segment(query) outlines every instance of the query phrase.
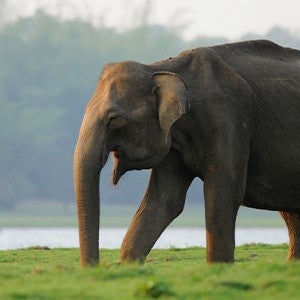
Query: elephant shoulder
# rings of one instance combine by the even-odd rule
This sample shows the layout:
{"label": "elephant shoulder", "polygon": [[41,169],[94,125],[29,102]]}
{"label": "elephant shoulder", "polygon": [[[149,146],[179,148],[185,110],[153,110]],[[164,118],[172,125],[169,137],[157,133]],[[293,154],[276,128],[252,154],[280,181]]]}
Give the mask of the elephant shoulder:
{"label": "elephant shoulder", "polygon": [[222,57],[215,51],[214,46],[210,48],[204,48],[201,54],[202,58],[206,65],[206,72],[210,72],[212,74],[211,78],[213,78],[214,84],[218,86],[222,90],[224,94],[229,95],[238,95],[239,97],[243,94],[248,96],[252,94],[252,90],[249,84],[246,80],[238,71],[235,67],[230,64]]}

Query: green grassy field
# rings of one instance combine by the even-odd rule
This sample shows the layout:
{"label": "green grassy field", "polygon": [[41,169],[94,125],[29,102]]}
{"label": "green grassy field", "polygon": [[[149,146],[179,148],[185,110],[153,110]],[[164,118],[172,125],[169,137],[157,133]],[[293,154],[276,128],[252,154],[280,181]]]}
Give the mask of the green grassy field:
{"label": "green grassy field", "polygon": [[300,263],[286,263],[287,245],[272,246],[268,245],[247,245],[236,249],[236,263],[231,265],[221,264],[208,266],[205,262],[205,248],[197,248],[158,250],[152,250],[144,265],[137,264],[119,265],[119,250],[101,250],[101,262],[99,267],[84,270],[79,267],[79,249],[28,249],[22,250],[0,251],[0,299],[132,299],[149,299],[153,298],[166,299],[284,299],[300,299]]}

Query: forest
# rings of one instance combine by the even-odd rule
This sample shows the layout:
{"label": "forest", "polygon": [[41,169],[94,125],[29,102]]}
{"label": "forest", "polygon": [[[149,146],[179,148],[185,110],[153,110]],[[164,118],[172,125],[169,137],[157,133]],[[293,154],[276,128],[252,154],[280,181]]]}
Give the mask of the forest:
{"label": "forest", "polygon": [[[18,19],[11,23],[1,25],[0,32],[0,178],[0,208],[12,210],[21,203],[28,201],[74,203],[73,190],[72,163],[74,149],[85,106],[92,94],[102,69],[108,62],[124,60],[134,60],[144,63],[148,63],[176,55],[183,50],[228,42],[224,37],[212,38],[200,36],[190,41],[184,40],[176,30],[172,31],[162,26],[156,25],[140,24],[134,29],[121,33],[112,28],[94,26],[81,20],[63,21],[40,10],[34,16]],[[121,181],[119,188],[113,188],[110,183],[111,168],[109,166],[104,170],[103,183],[101,188],[102,198],[111,203],[124,202],[128,203],[136,201],[144,191],[148,176],[148,171],[136,172]],[[300,49],[300,37],[283,28],[275,27],[262,37],[251,33],[239,39],[268,38],[282,45]],[[199,192],[195,195],[191,192],[190,197],[195,199],[200,197]]]}

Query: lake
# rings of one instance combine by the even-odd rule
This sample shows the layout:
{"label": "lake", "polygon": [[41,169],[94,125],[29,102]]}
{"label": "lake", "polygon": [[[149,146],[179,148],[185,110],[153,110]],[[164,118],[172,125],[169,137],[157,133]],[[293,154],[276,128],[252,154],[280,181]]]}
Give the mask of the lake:
{"label": "lake", "polygon": [[[0,250],[24,248],[32,246],[46,246],[52,248],[70,248],[79,247],[78,234],[77,228],[0,228]],[[179,228],[171,227],[166,229],[153,248],[163,248],[178,247],[182,248],[196,246],[205,246],[205,228]],[[236,228],[236,245],[240,245],[252,243],[258,243],[275,244],[288,243],[288,234],[286,228],[282,227],[276,228]],[[127,228],[102,228],[100,231],[100,247],[112,249],[120,247],[123,238],[126,232]]]}

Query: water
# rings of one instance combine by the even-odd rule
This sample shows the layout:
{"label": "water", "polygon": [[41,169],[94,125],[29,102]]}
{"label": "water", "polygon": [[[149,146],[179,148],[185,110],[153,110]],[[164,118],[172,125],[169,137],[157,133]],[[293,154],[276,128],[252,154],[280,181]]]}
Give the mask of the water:
{"label": "water", "polygon": [[[79,247],[78,234],[77,228],[0,228],[0,250],[24,248],[32,246],[47,246],[51,248],[68,248]],[[205,229],[201,228],[171,228],[166,229],[153,248],[161,248],[180,247],[180,248],[196,246],[205,246]],[[236,245],[241,245],[251,243],[258,243],[275,244],[288,243],[288,236],[286,228],[236,228]],[[100,248],[120,248],[122,240],[126,232],[126,228],[102,228],[100,231]]]}

